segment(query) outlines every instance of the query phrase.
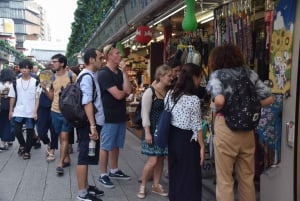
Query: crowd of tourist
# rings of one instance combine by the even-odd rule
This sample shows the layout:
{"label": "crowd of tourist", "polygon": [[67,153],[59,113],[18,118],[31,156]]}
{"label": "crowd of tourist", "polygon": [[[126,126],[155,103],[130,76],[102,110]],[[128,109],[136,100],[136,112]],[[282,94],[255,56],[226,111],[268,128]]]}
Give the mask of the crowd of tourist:
{"label": "crowd of tourist", "polygon": [[[28,161],[31,157],[31,149],[40,147],[40,140],[46,147],[46,160],[51,163],[56,159],[57,165],[55,170],[58,175],[63,175],[65,168],[71,165],[70,155],[75,138],[78,142],[78,160],[76,164],[78,191],[77,199],[83,201],[100,201],[105,192],[88,183],[88,175],[89,165],[99,165],[99,181],[102,186],[108,188],[114,188],[113,179],[128,180],[132,178],[119,168],[119,161],[120,149],[124,148],[127,116],[126,109],[126,99],[133,91],[126,70],[126,64],[123,60],[117,47],[111,44],[100,50],[94,48],[86,50],[84,54],[84,69],[77,72],[70,70],[67,65],[67,58],[61,54],[53,55],[51,59],[51,67],[45,70],[52,73],[47,82],[39,76],[43,73],[27,59],[21,61],[16,69],[7,68],[2,70],[0,76],[1,107],[0,114],[0,152],[5,152],[16,138],[19,144],[18,155]],[[141,139],[141,153],[148,156],[141,174],[140,185],[137,189],[137,197],[142,199],[147,196],[147,183],[152,179],[152,192],[162,196],[169,196],[169,201],[200,201],[202,194],[202,183],[201,166],[204,161],[205,148],[202,130],[201,102],[199,96],[199,88],[203,72],[200,66],[192,63],[183,63],[175,58],[171,58],[166,64],[157,67],[153,83],[145,91],[142,98],[142,119],[143,135]],[[230,72],[232,76],[239,76],[244,70],[254,84],[257,96],[262,106],[271,104],[273,99],[269,90],[258,78],[257,74],[245,66],[241,51],[235,46],[229,44],[214,49],[209,59],[209,65],[213,72],[207,86],[207,91],[211,98],[211,105],[215,113],[215,141],[214,146],[215,150],[217,181],[217,200],[233,201],[233,170],[236,165],[239,184],[239,194],[240,200],[255,201],[254,181],[254,135],[253,130],[241,131],[232,131],[225,123],[223,110],[230,95],[234,79],[226,77],[226,73]],[[83,126],[75,128],[66,119],[59,106],[61,91],[69,85],[78,82],[82,93],[82,104],[88,122]],[[154,135],[159,118],[166,105],[171,109],[171,124],[168,147],[159,147],[154,140]],[[165,188],[160,183],[163,172],[165,158],[168,162],[166,173],[169,179],[169,187]],[[95,143],[94,154],[90,154],[90,142]],[[74,129],[78,135],[74,138]]]}

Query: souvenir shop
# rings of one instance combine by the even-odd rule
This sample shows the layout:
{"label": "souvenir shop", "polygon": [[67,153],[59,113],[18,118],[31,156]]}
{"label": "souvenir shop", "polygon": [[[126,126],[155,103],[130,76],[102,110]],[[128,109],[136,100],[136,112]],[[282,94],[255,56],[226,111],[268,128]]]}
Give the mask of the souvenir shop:
{"label": "souvenir shop", "polygon": [[[167,0],[129,1],[124,0],[117,4],[114,11],[109,15],[107,20],[86,45],[86,48],[94,46],[101,48],[110,43],[116,43],[127,63],[129,75],[135,92],[127,98],[127,108],[129,116],[128,129],[140,137],[142,132],[141,128],[134,124],[133,119],[135,110],[140,100],[144,90],[152,82],[155,69],[181,50],[180,59],[182,63],[191,62],[198,64],[203,70],[204,75],[200,86],[205,87],[210,73],[207,65],[209,52],[214,47],[228,42],[236,44],[242,49],[248,66],[256,71],[261,79],[270,86],[276,100],[273,105],[262,109],[260,124],[256,130],[257,149],[256,166],[257,198],[263,201],[286,201],[300,200],[300,169],[300,151],[299,147],[300,139],[296,136],[299,131],[299,114],[300,110],[298,70],[299,65],[300,35],[294,33],[300,33],[300,4],[295,0],[233,0],[229,1],[219,0],[179,0],[171,1]],[[211,138],[210,129],[210,122],[209,97],[203,97],[203,118],[206,122],[205,135],[208,146],[208,158],[203,173],[213,178],[213,163],[210,159],[209,147]]]}

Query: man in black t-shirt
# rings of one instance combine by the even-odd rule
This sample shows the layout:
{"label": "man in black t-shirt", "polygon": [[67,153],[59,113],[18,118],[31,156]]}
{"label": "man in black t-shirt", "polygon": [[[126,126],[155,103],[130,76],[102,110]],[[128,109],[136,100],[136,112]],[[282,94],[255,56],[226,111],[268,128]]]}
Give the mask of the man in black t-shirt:
{"label": "man in black t-shirt", "polygon": [[[125,62],[121,58],[119,50],[113,45],[109,45],[104,48],[104,54],[107,60],[107,65],[98,73],[98,79],[101,91],[101,95],[105,118],[105,122],[101,132],[100,161],[100,170],[101,174],[99,180],[104,187],[113,188],[114,185],[109,178],[115,179],[130,180],[130,176],[123,173],[118,167],[119,148],[123,148],[125,139],[126,125],[126,98],[132,91],[130,83],[127,74],[125,70],[126,66]],[[107,168],[109,155],[110,154],[110,170],[108,174]]]}

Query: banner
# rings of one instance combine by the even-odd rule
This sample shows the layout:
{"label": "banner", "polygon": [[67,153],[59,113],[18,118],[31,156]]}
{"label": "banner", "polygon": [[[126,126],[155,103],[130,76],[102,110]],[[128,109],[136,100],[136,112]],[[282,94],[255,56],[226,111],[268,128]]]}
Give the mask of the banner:
{"label": "banner", "polygon": [[273,30],[271,38],[270,57],[269,74],[269,78],[271,82],[271,87],[272,93],[283,94],[288,97],[290,94],[292,67],[292,59],[293,37],[294,24],[295,18],[296,4],[296,0],[279,0],[279,1],[276,7],[276,11]]}

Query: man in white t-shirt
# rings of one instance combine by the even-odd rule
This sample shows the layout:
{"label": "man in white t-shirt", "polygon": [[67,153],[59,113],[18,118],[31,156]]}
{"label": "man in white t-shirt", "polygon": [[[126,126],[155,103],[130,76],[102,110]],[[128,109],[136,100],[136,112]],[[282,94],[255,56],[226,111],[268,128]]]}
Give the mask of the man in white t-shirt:
{"label": "man in white t-shirt", "polygon": [[[39,95],[37,91],[37,85],[38,81],[30,75],[33,65],[30,60],[24,60],[20,61],[19,66],[22,76],[16,80],[16,84],[11,85],[9,92],[8,97],[10,97],[10,102],[9,119],[13,118],[14,128],[14,133],[17,138],[20,145],[18,153],[25,160],[30,158],[30,151],[34,142],[34,125],[37,118],[37,112],[39,101]],[[25,140],[22,131],[23,124],[26,128],[26,142]]]}

